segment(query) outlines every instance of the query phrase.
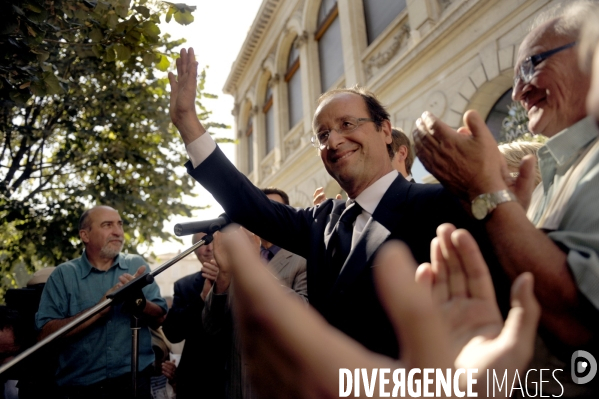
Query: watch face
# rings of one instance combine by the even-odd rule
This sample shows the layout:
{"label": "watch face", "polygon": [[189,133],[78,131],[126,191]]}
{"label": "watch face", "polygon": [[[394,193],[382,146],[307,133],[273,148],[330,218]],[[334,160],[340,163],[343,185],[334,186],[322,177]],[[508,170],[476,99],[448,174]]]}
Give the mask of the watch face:
{"label": "watch face", "polygon": [[473,200],[471,208],[473,216],[478,220],[482,220],[483,219],[487,216],[488,210],[488,206],[485,200],[482,198],[477,197]]}

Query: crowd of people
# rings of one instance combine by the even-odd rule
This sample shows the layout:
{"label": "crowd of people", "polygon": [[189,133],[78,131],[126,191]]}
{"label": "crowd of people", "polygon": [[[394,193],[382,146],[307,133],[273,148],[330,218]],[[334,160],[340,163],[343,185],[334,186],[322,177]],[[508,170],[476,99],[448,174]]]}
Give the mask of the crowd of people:
{"label": "crowd of people", "polygon": [[[348,199],[326,197],[321,187],[314,193],[314,206],[304,209],[291,207],[286,192],[275,188],[257,189],[223,154],[196,116],[197,64],[193,49],[183,49],[177,63],[177,75],[169,74],[171,89],[170,117],[181,135],[190,159],[186,166],[190,175],[212,194],[235,224],[212,236],[196,233],[192,242],[206,241],[195,251],[202,270],[175,282],[173,303],[168,307],[155,282],[145,286],[135,301],[140,322],[138,371],[135,385],[138,398],[323,398],[348,396],[385,397],[385,384],[405,389],[407,383],[394,381],[399,369],[420,381],[418,395],[408,386],[407,396],[418,396],[427,383],[438,397],[463,396],[464,391],[486,398],[496,376],[508,381],[501,396],[541,396],[595,398],[599,393],[599,378],[581,378],[575,353],[597,354],[597,320],[599,304],[599,217],[593,206],[599,195],[599,4],[594,0],[579,0],[540,16],[520,46],[515,65],[513,99],[520,102],[528,114],[530,132],[548,138],[542,143],[516,143],[498,147],[483,119],[475,110],[464,113],[464,126],[456,131],[426,110],[416,122],[413,138],[416,155],[442,185],[417,184],[410,176],[414,155],[409,137],[391,126],[389,113],[372,92],[360,87],[329,90],[319,98],[313,120],[313,142],[328,173],[340,184]],[[45,283],[35,321],[42,341],[125,285],[148,272],[142,257],[121,253],[125,231],[118,211],[100,204],[82,214],[78,233],[85,249],[81,257],[57,266]],[[62,398],[130,398],[132,381],[129,310],[117,305],[107,307],[56,341],[52,378],[43,379],[44,396]],[[0,355],[4,362],[22,349],[16,312],[2,308],[0,312]],[[427,369],[456,371],[450,390],[422,374]],[[373,378],[371,387],[358,381],[390,369],[393,379]],[[18,395],[25,397],[38,382],[25,379]],[[5,384],[4,396],[16,395],[14,384]],[[548,378],[542,370],[561,370]],[[465,370],[476,369],[475,382]],[[172,348],[184,341],[182,352]]]}

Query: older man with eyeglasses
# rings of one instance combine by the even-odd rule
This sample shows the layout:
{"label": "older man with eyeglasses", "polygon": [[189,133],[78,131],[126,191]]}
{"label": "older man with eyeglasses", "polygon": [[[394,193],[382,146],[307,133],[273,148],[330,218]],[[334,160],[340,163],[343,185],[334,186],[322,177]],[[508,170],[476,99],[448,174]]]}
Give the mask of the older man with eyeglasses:
{"label": "older man with eyeglasses", "polygon": [[538,152],[542,181],[535,189],[532,183],[534,178],[532,157],[523,161],[518,178],[514,182],[510,177],[493,137],[478,114],[469,110],[464,117],[465,126],[459,135],[429,113],[423,114],[414,133],[416,151],[422,162],[445,186],[471,204],[472,213],[486,228],[503,268],[512,279],[528,270],[535,275],[535,293],[543,309],[536,356],[538,368],[561,368],[560,379],[564,385],[555,387],[557,396],[562,390],[564,397],[586,395],[597,397],[597,384],[575,385],[570,377],[570,356],[574,351],[586,347],[595,348],[598,330],[596,321],[599,315],[599,213],[596,208],[599,201],[599,131],[594,120],[587,117],[585,101],[590,84],[590,77],[581,71],[576,51],[580,27],[585,16],[596,1],[569,2],[558,14],[551,10],[548,17],[528,34],[519,48],[515,69],[513,97],[527,110],[530,131],[550,137],[549,141]]}
{"label": "older man with eyeglasses", "polygon": [[387,148],[392,141],[389,114],[372,94],[360,88],[332,90],[322,95],[313,119],[314,143],[328,172],[348,194],[349,202],[329,199],[315,208],[298,209],[271,201],[227,160],[198,120],[194,108],[197,66],[192,49],[182,51],[177,63],[178,78],[171,74],[171,117],[185,143],[191,162],[187,164],[189,173],[209,191],[223,207],[231,219],[271,242],[306,259],[308,275],[308,299],[327,321],[371,350],[396,358],[399,354],[396,336],[376,294],[372,276],[372,261],[379,246],[389,239],[400,239],[407,243],[418,263],[430,261],[430,244],[440,223],[449,222],[465,227],[469,219],[455,198],[440,186],[412,185],[393,169]]}

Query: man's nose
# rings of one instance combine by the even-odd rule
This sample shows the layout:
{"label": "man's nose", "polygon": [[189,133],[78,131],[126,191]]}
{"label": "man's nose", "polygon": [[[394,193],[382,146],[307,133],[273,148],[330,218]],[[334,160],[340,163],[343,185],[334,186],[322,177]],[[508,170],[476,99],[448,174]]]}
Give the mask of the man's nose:
{"label": "man's nose", "polygon": [[334,149],[341,143],[345,141],[345,136],[342,134],[338,132],[337,128],[334,128],[330,130],[328,139],[327,144],[327,148],[330,149]]}
{"label": "man's nose", "polygon": [[528,91],[529,84],[525,83],[524,83],[522,79],[517,79],[515,86],[513,87],[512,94],[512,100],[515,101],[519,101],[523,99],[524,93]]}

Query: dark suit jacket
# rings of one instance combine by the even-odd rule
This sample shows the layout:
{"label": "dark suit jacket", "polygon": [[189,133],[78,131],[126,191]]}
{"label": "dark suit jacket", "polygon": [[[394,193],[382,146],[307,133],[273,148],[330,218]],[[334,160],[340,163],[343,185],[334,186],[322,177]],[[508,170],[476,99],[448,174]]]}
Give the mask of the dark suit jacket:
{"label": "dark suit jacket", "polygon": [[183,277],[175,282],[173,304],[163,324],[163,330],[167,338],[174,343],[185,341],[181,359],[176,373],[177,381],[177,395],[178,399],[197,398],[224,398],[224,367],[227,349],[221,337],[209,337],[204,330],[202,324],[202,311],[205,305],[200,296],[205,280],[199,272]]}
{"label": "dark suit jacket", "polygon": [[333,325],[371,350],[394,357],[398,357],[397,339],[375,292],[371,266],[375,253],[382,243],[390,239],[400,239],[409,246],[417,262],[421,263],[430,260],[430,242],[436,235],[436,227],[445,222],[450,222],[459,227],[469,225],[471,220],[457,200],[439,185],[412,184],[399,175],[384,195],[353,250],[349,255],[334,285],[326,284],[325,273],[329,265],[331,247],[327,248],[328,241],[341,214],[345,208],[345,201],[328,199],[317,207],[298,209],[271,201],[228,161],[218,148],[194,170],[188,161],[188,172],[210,192],[223,207],[230,218],[265,239],[307,259],[308,285],[308,296],[311,304]]}

